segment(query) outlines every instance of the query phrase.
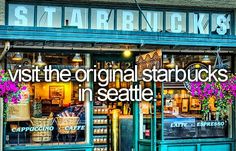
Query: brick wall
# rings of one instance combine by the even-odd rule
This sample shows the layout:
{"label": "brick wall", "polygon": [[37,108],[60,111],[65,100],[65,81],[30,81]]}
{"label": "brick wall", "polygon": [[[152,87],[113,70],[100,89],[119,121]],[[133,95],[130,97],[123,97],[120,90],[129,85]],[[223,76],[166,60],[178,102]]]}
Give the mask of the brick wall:
{"label": "brick wall", "polygon": [[0,0],[0,25],[4,25],[5,21],[5,0]]}

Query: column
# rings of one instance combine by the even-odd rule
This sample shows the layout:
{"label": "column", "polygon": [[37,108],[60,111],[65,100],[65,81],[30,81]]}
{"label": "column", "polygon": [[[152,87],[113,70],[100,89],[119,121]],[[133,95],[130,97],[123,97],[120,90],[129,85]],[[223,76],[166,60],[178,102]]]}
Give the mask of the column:
{"label": "column", "polygon": [[5,25],[5,0],[0,0],[0,25]]}

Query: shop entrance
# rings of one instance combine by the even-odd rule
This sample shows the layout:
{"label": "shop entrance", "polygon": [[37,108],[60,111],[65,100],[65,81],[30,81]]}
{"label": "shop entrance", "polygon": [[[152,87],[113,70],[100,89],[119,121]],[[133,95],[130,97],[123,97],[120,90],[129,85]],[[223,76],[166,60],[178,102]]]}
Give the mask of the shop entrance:
{"label": "shop entrance", "polygon": [[[114,151],[129,151],[133,149],[133,106],[133,102],[123,102],[119,100],[111,101],[106,101],[102,102],[97,99],[98,95],[97,91],[100,87],[98,83],[94,83],[94,100],[93,107],[94,105],[93,126],[94,150],[106,150],[106,149]],[[130,69],[134,67],[134,57],[125,58],[122,54],[117,54],[111,53],[113,54],[95,54],[93,57],[93,65],[96,65],[96,69],[120,69],[124,70],[130,68]],[[121,82],[119,75],[117,73],[115,82],[110,82],[105,88],[107,89],[114,88],[118,90],[122,88],[129,88],[132,83],[130,82]]]}

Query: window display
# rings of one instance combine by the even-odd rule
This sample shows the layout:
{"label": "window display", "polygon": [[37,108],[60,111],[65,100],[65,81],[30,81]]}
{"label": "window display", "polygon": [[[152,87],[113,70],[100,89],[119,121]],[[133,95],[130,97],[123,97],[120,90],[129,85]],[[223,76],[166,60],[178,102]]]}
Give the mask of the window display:
{"label": "window display", "polygon": [[[225,116],[222,116],[217,112],[216,101],[213,97],[209,101],[209,107],[210,111],[206,116],[203,111],[203,102],[197,97],[191,95],[189,87],[190,82],[186,82],[180,83],[163,83],[163,95],[162,90],[161,84],[156,83],[156,90],[152,89],[156,92],[156,139],[161,140],[161,139],[172,140],[181,139],[204,138],[223,138],[232,137],[229,133],[232,129],[231,110],[230,108]],[[216,56],[212,55],[182,55],[180,54],[176,55],[166,53],[168,54],[163,54],[163,66],[166,68],[170,68],[173,66],[177,65],[181,68],[186,69],[190,66],[194,68],[200,68],[204,65],[205,66],[212,65],[212,67],[215,67]],[[153,122],[153,115],[154,107],[152,102],[140,102],[139,109],[140,109],[140,113],[139,117],[140,121],[140,134],[139,138],[142,140],[144,139],[151,140],[151,126]],[[223,55],[221,57],[223,60],[224,66],[230,74],[232,69],[231,60],[231,56]],[[155,83],[145,83],[141,81],[143,87],[150,87]],[[163,132],[163,138],[161,137]]]}
{"label": "window display", "polygon": [[[53,82],[56,80],[55,75],[51,76],[55,79],[51,82],[42,81],[44,75],[40,74],[39,78],[41,82],[35,82],[27,83],[27,91],[24,95],[25,101],[22,101],[18,104],[10,104],[8,108],[8,113],[6,129],[6,146],[21,145],[55,145],[71,143],[76,144],[86,143],[87,132],[86,130],[89,126],[86,121],[89,107],[87,103],[79,100],[78,93],[78,89],[85,86],[86,83],[79,83],[74,80],[70,82]],[[40,55],[37,53],[22,53],[22,60],[16,61],[12,59],[15,53],[8,53],[7,58],[8,56],[7,68],[12,70],[13,73],[18,68],[24,69],[28,68],[29,70],[34,65],[41,62],[48,65],[52,65],[52,68],[61,70],[64,68],[70,69],[72,72],[74,68],[85,68],[86,64],[86,55],[80,53],[81,61],[79,62],[73,61],[75,54],[63,53],[41,53]],[[36,62],[36,56],[38,57]]]}
{"label": "window display", "polygon": [[[216,109],[216,98],[211,98],[208,105],[210,110],[206,115],[203,106],[204,102],[200,100],[196,97],[191,95],[189,87],[186,83],[164,83],[164,117],[163,121],[164,125],[164,139],[175,139],[198,138],[212,138],[227,137],[231,137],[228,133],[232,128],[232,122],[230,118],[231,114],[231,109],[229,109],[227,115],[220,116]],[[201,68],[201,65],[212,65],[212,67],[215,67],[215,63],[216,57],[212,56],[190,55],[165,55],[165,58],[174,58],[174,63],[180,67],[185,69],[194,64],[194,68]],[[231,56],[222,56],[225,66],[224,66],[230,73],[231,69]],[[172,62],[166,62],[163,66],[167,66]]]}

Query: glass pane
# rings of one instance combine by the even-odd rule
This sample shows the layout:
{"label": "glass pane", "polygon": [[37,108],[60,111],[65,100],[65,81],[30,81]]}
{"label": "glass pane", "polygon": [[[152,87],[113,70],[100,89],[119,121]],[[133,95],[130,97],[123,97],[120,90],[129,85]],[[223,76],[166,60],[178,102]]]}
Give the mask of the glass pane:
{"label": "glass pane", "polygon": [[65,7],[65,18],[64,25],[69,26],[73,26],[77,27],[81,29],[87,29],[88,27],[88,9],[86,8],[79,8],[69,7]]}
{"label": "glass pane", "polygon": [[167,32],[178,33],[182,33],[186,32],[186,13],[178,12],[166,12],[166,30]]}
{"label": "glass pane", "polygon": [[205,13],[189,13],[189,33],[200,34],[209,34],[209,14]]}
{"label": "glass pane", "polygon": [[[164,89],[164,138],[167,139],[207,138],[214,138],[231,137],[229,132],[232,130],[232,126],[231,115],[232,110],[230,108],[227,116],[219,116],[219,114],[216,110],[216,101],[213,97],[209,101],[209,105],[210,111],[205,117],[202,111],[203,102],[196,97],[191,96],[190,92],[185,88],[189,88],[185,81],[184,83],[164,83]],[[216,57],[211,55],[210,56],[206,55],[163,55],[165,56],[163,60],[164,66],[168,68],[168,65],[174,60],[175,64],[181,68],[185,69],[191,66],[191,68],[201,68],[202,64],[205,65],[214,65]],[[231,56],[222,56],[226,69],[231,70]]]}
{"label": "glass pane", "polygon": [[[33,82],[27,83],[27,90],[22,95],[22,99],[19,104],[9,104],[9,111],[6,128],[6,146],[32,146],[51,145],[74,144],[80,144],[86,142],[89,128],[89,121],[86,119],[89,118],[89,105],[88,101],[84,101],[79,100],[79,89],[87,86],[87,83],[80,83],[73,80],[70,82],[56,82],[55,80],[57,75],[56,72],[52,73],[52,82],[46,82],[44,79],[45,74],[40,72],[39,77],[40,82]],[[72,79],[73,79],[74,70],[79,67],[83,68],[87,64],[86,61],[88,58],[87,54],[79,54],[83,62],[75,62],[73,59],[76,54],[48,53],[42,53],[40,54],[42,62],[52,66],[52,69],[57,69],[60,71],[63,69],[68,69],[72,71]],[[33,69],[31,65],[39,65],[40,60],[39,53],[34,53],[21,53],[23,60],[19,61],[15,61],[12,59],[15,53],[7,53],[8,61],[7,68],[12,70],[13,72],[20,67],[17,65],[23,65],[20,69]],[[85,98],[86,100],[90,97],[86,93]]]}
{"label": "glass pane", "polygon": [[34,6],[32,5],[23,5],[13,4],[9,4],[8,17],[8,24],[14,26],[34,26]]}
{"label": "glass pane", "polygon": [[214,34],[224,35],[229,34],[231,33],[230,24],[231,15],[229,14],[212,14],[211,18],[212,22],[211,33]]}
{"label": "glass pane", "polygon": [[61,27],[62,12],[62,8],[61,7],[47,6],[37,6],[37,26],[40,27]]}
{"label": "glass pane", "polygon": [[[147,31],[152,32],[150,31],[157,32],[162,32],[163,30],[163,12],[146,11],[145,11],[143,11],[144,14],[146,18],[146,21],[143,15],[142,16],[142,29],[143,31]],[[149,23],[149,25],[147,24]],[[151,29],[152,27],[152,31]],[[148,20],[148,23],[147,22]]]}
{"label": "glass pane", "polygon": [[97,9],[93,8],[91,9],[92,21],[92,29],[96,29],[109,30],[113,30],[114,28],[114,10],[112,9]]}
{"label": "glass pane", "polygon": [[117,10],[117,28],[118,30],[131,31],[138,31],[139,29],[138,22],[139,24],[139,13],[138,11],[126,10]]}
{"label": "glass pane", "polygon": [[[140,134],[139,139],[151,139],[152,130],[152,126],[154,118],[154,102],[141,101],[139,106],[140,108],[140,123],[139,128]],[[153,90],[153,92],[156,91],[156,95],[157,93],[155,100],[156,98],[156,137],[159,141],[161,138],[161,85],[160,83],[156,83],[156,90]],[[142,88],[151,88],[151,83],[149,83],[141,81],[140,83],[142,86]]]}

